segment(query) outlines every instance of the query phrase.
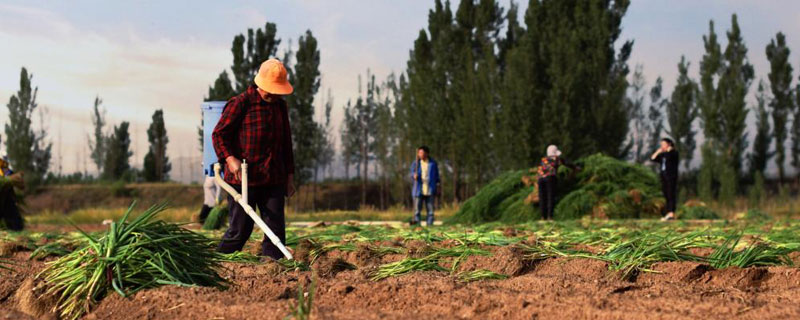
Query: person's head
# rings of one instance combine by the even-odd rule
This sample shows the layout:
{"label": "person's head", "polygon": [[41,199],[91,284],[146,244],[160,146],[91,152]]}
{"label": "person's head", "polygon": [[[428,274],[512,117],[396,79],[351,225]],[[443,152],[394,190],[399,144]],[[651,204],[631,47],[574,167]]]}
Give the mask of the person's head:
{"label": "person's head", "polygon": [[558,147],[554,145],[549,145],[547,148],[546,155],[547,153],[547,157],[554,158],[559,156],[562,154]]}
{"label": "person's head", "polygon": [[417,159],[420,160],[427,160],[429,155],[429,148],[426,146],[420,146],[417,150]]}
{"label": "person's head", "polygon": [[254,81],[262,98],[269,101],[273,96],[281,96],[290,94],[293,92],[293,88],[287,78],[287,71],[282,62],[274,58],[264,61],[261,65],[258,72],[255,77]]}
{"label": "person's head", "polygon": [[663,138],[662,140],[661,138],[660,145],[662,150],[667,150],[671,148],[674,148],[674,141],[669,138]]}

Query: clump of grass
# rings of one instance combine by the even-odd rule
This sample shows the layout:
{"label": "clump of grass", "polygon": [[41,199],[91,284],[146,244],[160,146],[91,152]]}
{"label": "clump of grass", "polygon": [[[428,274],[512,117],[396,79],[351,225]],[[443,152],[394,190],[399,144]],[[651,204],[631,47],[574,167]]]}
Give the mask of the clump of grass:
{"label": "clump of grass", "polygon": [[216,230],[221,228],[225,223],[228,217],[228,213],[229,209],[227,205],[219,205],[212,208],[201,229],[208,230]]}
{"label": "clump of grass", "polygon": [[719,214],[706,206],[702,205],[697,206],[683,206],[679,208],[677,214],[679,219],[686,220],[711,220],[720,219]]}
{"label": "clump of grass", "polygon": [[[499,220],[504,212],[496,209],[504,200],[518,192],[524,185],[521,178],[526,174],[527,170],[505,172],[481,189],[476,195],[464,202],[460,209],[448,222],[452,223],[469,224],[473,224],[482,223]],[[510,206],[510,204],[505,204],[504,207]],[[520,202],[524,200],[519,199]]]}
{"label": "clump of grass", "polygon": [[372,275],[370,279],[375,281],[416,271],[449,271],[445,268],[441,267],[438,263],[439,261],[430,255],[422,258],[408,258],[392,263],[381,265]]}
{"label": "clump of grass", "polygon": [[468,271],[462,272],[457,275],[459,281],[464,282],[469,282],[481,280],[501,280],[509,278],[507,275],[501,274],[496,273],[489,270],[483,269]]}
{"label": "clump of grass", "polygon": [[753,243],[746,246],[743,250],[736,251],[736,247],[741,241],[742,237],[742,233],[729,235],[721,245],[716,248],[709,257],[711,267],[720,269],[730,267],[737,267],[744,268],[752,266],[791,265],[793,264],[787,255],[785,250],[777,249],[763,243]]}
{"label": "clump of grass", "polygon": [[695,244],[695,238],[699,236],[699,233],[684,234],[670,234],[664,235],[648,233],[633,238],[624,242],[611,246],[599,259],[607,261],[611,270],[622,271],[622,278],[627,278],[641,271],[649,272],[653,271],[648,269],[650,265],[656,262],[673,261],[703,261],[703,258],[686,252]]}
{"label": "clump of grass", "polygon": [[297,291],[297,298],[296,302],[291,302],[290,307],[291,313],[285,319],[305,320],[309,319],[312,311],[314,294],[315,294],[316,281],[315,276],[309,285],[307,293],[302,283],[299,283],[299,287]]}
{"label": "clump of grass", "polygon": [[375,255],[380,257],[389,254],[400,254],[404,252],[404,249],[399,247],[383,246],[374,245],[370,245],[369,244],[368,249],[375,254]]}
{"label": "clump of grass", "polygon": [[29,258],[31,260],[41,260],[51,256],[63,256],[68,254],[73,251],[69,249],[67,244],[57,241],[55,242],[51,242],[37,247],[31,254]]}
{"label": "clump of grass", "polygon": [[260,263],[260,259],[258,256],[246,251],[237,251],[232,253],[220,253],[219,261],[224,262],[255,264]]}
{"label": "clump of grass", "polygon": [[301,261],[297,260],[290,260],[283,258],[277,260],[277,262],[284,270],[285,271],[297,270],[298,271],[309,271],[310,267],[305,263]]}
{"label": "clump of grass", "polygon": [[56,308],[63,318],[72,319],[79,318],[110,292],[114,291],[123,296],[128,296],[140,290],[166,284],[188,286],[203,286],[224,287],[225,281],[216,271],[220,267],[219,256],[214,250],[213,242],[209,238],[176,225],[153,219],[157,214],[165,209],[165,205],[153,206],[129,222],[128,217],[133,210],[134,203],[120,220],[111,223],[109,231],[103,237],[95,238],[83,232],[87,245],[51,263],[41,274],[50,286],[47,292],[59,295],[58,303]]}
{"label": "clump of grass", "polygon": [[310,263],[314,263],[318,258],[326,253],[334,250],[347,251],[356,251],[356,245],[351,243],[333,243],[317,247],[311,250],[309,254],[310,259]]}

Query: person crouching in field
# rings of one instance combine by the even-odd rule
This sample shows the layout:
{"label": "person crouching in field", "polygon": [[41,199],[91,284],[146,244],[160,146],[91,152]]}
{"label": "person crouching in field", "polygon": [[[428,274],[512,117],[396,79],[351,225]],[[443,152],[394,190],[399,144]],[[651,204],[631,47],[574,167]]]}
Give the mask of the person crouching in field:
{"label": "person crouching in field", "polygon": [[676,209],[677,188],[679,161],[679,154],[674,148],[674,142],[668,138],[663,138],[660,143],[660,148],[654,152],[650,159],[654,162],[658,163],[662,188],[662,192],[666,200],[666,203],[662,213],[662,221],[675,219],[674,213]]}
{"label": "person crouching in field", "polygon": [[421,211],[424,203],[427,213],[427,226],[432,226],[434,221],[434,198],[438,191],[440,182],[437,162],[429,156],[429,149],[425,146],[420,146],[417,151],[417,157],[411,166],[411,175],[413,182],[412,193],[415,212],[412,224],[416,225],[421,223]]}
{"label": "person crouching in field", "polygon": [[539,202],[543,220],[553,220],[554,209],[557,197],[557,175],[559,166],[563,164],[576,171],[578,168],[561,157],[561,151],[554,145],[548,145],[546,152],[546,157],[542,157],[538,172],[538,182]]}
{"label": "person crouching in field", "polygon": [[[226,163],[225,181],[231,185],[237,192],[241,192],[241,164],[244,159],[248,164],[248,177],[249,205],[259,209],[262,219],[281,241],[285,244],[285,222],[284,211],[285,197],[291,197],[295,191],[293,183],[294,164],[291,133],[287,105],[282,96],[293,93],[293,89],[287,78],[287,72],[283,64],[274,58],[263,62],[254,80],[255,84],[248,87],[246,91],[230,99],[224,107],[221,117],[212,134],[213,145],[218,158]],[[224,253],[230,253],[241,250],[252,233],[254,222],[233,198],[229,196],[229,226],[217,250]],[[262,244],[262,255],[278,259],[284,256],[281,252],[265,235]]]}

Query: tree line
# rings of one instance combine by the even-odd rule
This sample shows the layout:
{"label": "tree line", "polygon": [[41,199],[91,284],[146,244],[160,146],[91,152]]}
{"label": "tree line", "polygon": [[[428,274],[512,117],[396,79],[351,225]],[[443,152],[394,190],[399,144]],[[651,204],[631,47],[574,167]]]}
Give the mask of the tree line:
{"label": "tree line", "polygon": [[[321,172],[329,168],[337,155],[344,165],[346,179],[357,178],[361,188],[361,204],[366,203],[368,184],[378,184],[381,207],[409,200],[408,167],[418,146],[428,145],[439,162],[443,178],[444,202],[457,202],[466,199],[502,171],[536,166],[548,144],[557,144],[570,159],[600,152],[642,163],[663,136],[672,138],[682,156],[686,194],[728,201],[744,191],[741,182],[762,179],[769,161],[776,161],[779,182],[788,182],[786,159],[796,171],[800,166],[800,90],[793,82],[794,77],[785,35],[779,31],[764,50],[770,65],[768,77],[757,82],[755,105],[746,100],[756,78],[736,16],[732,14],[723,49],[713,21],[697,43],[705,48],[695,77],[690,71],[692,63],[682,55],[676,64],[678,76],[670,95],[665,95],[661,76],[648,86],[642,66],[627,66],[635,41],[620,39],[622,22],[631,1],[585,0],[531,0],[523,13],[513,1],[507,9],[494,0],[460,0],[457,4],[436,0],[428,13],[428,24],[418,32],[403,71],[380,79],[369,71],[359,76],[358,95],[342,103],[344,118],[336,133],[329,119],[334,103],[331,93],[322,94],[325,120],[314,121],[314,105],[320,86],[320,48],[311,30],[300,35],[296,47],[289,45],[279,54],[280,40],[274,22],[235,36],[231,44],[232,62],[229,73],[223,70],[209,88],[205,100],[227,100],[248,87],[263,60],[277,56],[285,63],[296,92],[287,97],[293,133],[298,184],[317,181]],[[10,121],[6,127],[7,147],[10,140],[9,125],[21,127],[26,136],[12,141],[24,145],[24,153],[9,150],[9,158],[30,159],[37,153],[39,161],[24,161],[32,172],[47,172],[50,145],[44,143],[44,133],[30,129],[30,122],[19,121],[35,109],[35,89],[30,89],[30,78],[24,70],[20,91],[9,103]],[[93,114],[92,158],[103,175],[113,180],[128,172],[129,142],[127,122],[120,123],[107,135],[98,97]],[[167,136],[160,110],[155,112],[148,136],[151,146],[145,161],[145,176],[156,181],[168,180]],[[752,112],[756,120],[755,137],[748,137],[746,118]],[[690,165],[698,148],[701,156],[699,169]],[[336,137],[341,144],[337,151],[334,147]],[[202,124],[197,132],[202,140]]]}
{"label": "tree line", "polygon": [[[674,140],[683,160],[683,194],[731,202],[736,195],[744,193],[743,182],[761,181],[768,164],[774,160],[778,170],[778,181],[782,183],[788,180],[784,163],[788,156],[796,173],[800,166],[800,86],[792,86],[793,75],[784,33],[778,32],[764,50],[771,67],[767,79],[760,80],[755,93],[757,104],[748,103],[747,97],[756,78],[736,15],[732,15],[723,48],[712,19],[707,33],[697,40],[705,49],[696,78],[689,72],[691,64],[683,55],[677,63],[678,77],[670,95],[665,95],[661,76],[649,88],[640,65],[631,71],[627,63],[634,46],[633,40],[620,40],[621,24],[630,1],[529,1],[527,9],[522,15],[513,1],[507,10],[492,0],[461,0],[452,12],[449,1],[436,1],[428,15],[428,26],[421,30],[411,49],[406,69],[399,77],[393,74],[379,82],[367,71],[365,89],[359,80],[359,96],[344,105],[345,118],[340,133],[341,155],[347,174],[353,165],[364,186],[370,178],[380,185],[381,197],[393,197],[392,203],[408,198],[407,169],[417,146],[428,145],[442,165],[444,201],[462,201],[502,171],[536,166],[548,144],[557,144],[569,159],[600,152],[643,164],[663,136]],[[748,137],[746,120],[751,111],[755,117],[755,137]],[[690,165],[699,146],[701,158],[699,169]]]}

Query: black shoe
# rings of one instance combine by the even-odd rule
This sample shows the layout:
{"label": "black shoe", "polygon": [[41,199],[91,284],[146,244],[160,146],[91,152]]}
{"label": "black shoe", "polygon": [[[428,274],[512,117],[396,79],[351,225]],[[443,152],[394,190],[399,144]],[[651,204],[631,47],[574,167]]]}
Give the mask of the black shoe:
{"label": "black shoe", "polygon": [[200,224],[204,224],[205,221],[209,214],[212,209],[212,208],[204,204],[198,216],[198,220]]}

